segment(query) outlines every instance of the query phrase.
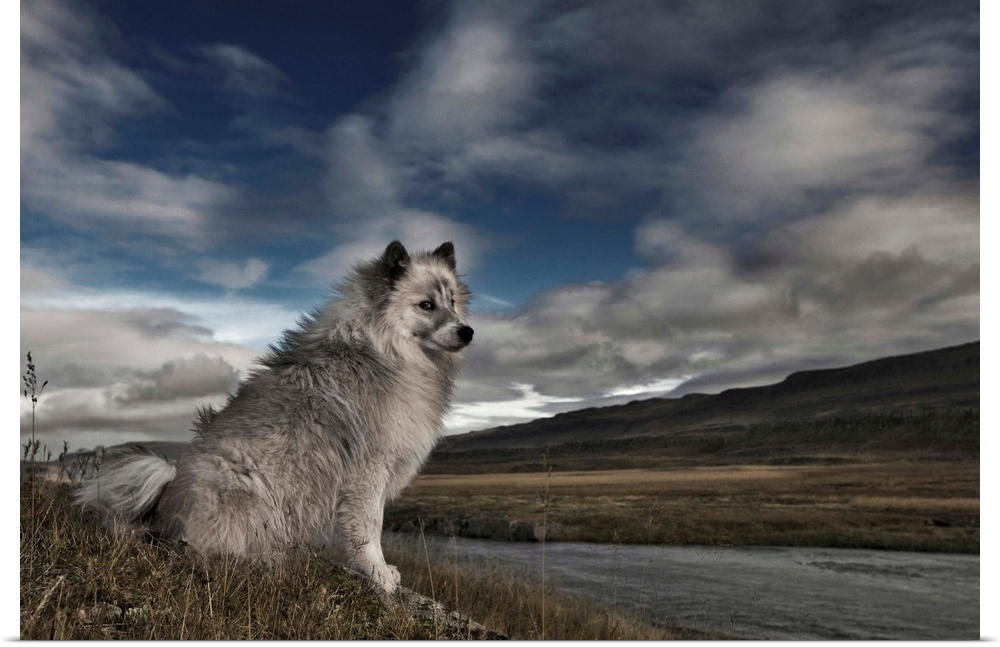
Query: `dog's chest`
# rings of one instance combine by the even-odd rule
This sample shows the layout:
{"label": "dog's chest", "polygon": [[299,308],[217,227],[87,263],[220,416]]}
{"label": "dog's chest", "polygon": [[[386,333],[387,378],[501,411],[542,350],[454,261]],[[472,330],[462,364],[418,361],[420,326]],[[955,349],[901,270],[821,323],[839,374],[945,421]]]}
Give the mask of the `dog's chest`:
{"label": "dog's chest", "polygon": [[399,441],[404,447],[414,450],[426,445],[431,448],[436,440],[446,404],[440,388],[434,383],[429,384],[419,380],[408,379],[405,374],[394,385],[393,396],[390,400],[390,407],[385,411],[384,424],[389,435]]}
{"label": "dog's chest", "polygon": [[380,443],[391,472],[389,490],[391,495],[409,483],[416,474],[432,450],[440,434],[441,424],[446,405],[446,395],[437,384],[429,383],[403,375],[396,383],[390,407],[384,412]]}

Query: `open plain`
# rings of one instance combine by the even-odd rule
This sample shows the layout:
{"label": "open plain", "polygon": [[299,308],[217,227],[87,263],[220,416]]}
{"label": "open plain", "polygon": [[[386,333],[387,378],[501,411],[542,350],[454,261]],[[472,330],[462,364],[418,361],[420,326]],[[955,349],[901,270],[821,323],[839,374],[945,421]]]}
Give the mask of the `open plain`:
{"label": "open plain", "polygon": [[499,519],[547,527],[550,540],[688,545],[781,545],[847,547],[977,553],[979,549],[979,460],[937,461],[903,460],[799,465],[740,465],[594,471],[422,475],[389,510],[386,517],[397,526],[446,528],[466,519]]}

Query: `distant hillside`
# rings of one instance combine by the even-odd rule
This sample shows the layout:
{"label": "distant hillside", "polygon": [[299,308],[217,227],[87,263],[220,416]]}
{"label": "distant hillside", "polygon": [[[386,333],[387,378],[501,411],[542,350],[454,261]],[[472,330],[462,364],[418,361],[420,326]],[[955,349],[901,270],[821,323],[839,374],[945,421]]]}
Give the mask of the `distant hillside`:
{"label": "distant hillside", "polygon": [[560,469],[599,469],[664,465],[677,461],[691,463],[753,462],[799,462],[870,453],[894,453],[917,457],[971,457],[979,454],[979,342],[944,349],[881,359],[843,368],[797,372],[779,383],[761,387],[733,389],[714,395],[693,394],[675,399],[650,399],[617,406],[579,410],[530,422],[445,438],[436,449],[424,471],[430,473],[538,470],[545,464]]}

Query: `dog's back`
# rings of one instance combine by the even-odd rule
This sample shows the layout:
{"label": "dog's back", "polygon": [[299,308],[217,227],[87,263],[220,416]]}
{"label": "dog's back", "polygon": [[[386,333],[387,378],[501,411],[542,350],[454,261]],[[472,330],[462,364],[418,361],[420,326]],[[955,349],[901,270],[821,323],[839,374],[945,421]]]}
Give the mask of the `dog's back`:
{"label": "dog's back", "polygon": [[335,543],[350,562],[388,592],[398,583],[398,572],[384,563],[380,543],[383,506],[413,478],[435,444],[449,400],[459,352],[472,340],[472,329],[464,323],[470,293],[455,272],[454,248],[448,242],[433,252],[410,256],[402,245],[394,241],[380,258],[359,266],[340,288],[340,297],[305,319],[268,354],[221,411],[205,410],[196,424],[197,436],[173,465],[160,458],[137,454],[114,462],[76,495],[81,506],[99,512],[110,527],[146,519],[163,537],[181,540],[197,553],[276,558],[293,546]]}

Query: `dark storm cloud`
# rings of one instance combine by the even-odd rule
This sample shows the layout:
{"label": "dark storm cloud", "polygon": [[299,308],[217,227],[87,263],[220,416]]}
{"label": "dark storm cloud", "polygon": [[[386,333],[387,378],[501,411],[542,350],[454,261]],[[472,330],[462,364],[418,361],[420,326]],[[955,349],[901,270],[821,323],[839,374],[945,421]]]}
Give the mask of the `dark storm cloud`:
{"label": "dark storm cloud", "polygon": [[116,399],[123,404],[128,405],[151,401],[159,401],[198,397],[217,399],[220,394],[234,393],[238,384],[240,373],[220,357],[209,357],[203,353],[187,359],[171,360],[154,371],[138,371],[133,382],[127,386],[124,394]]}

